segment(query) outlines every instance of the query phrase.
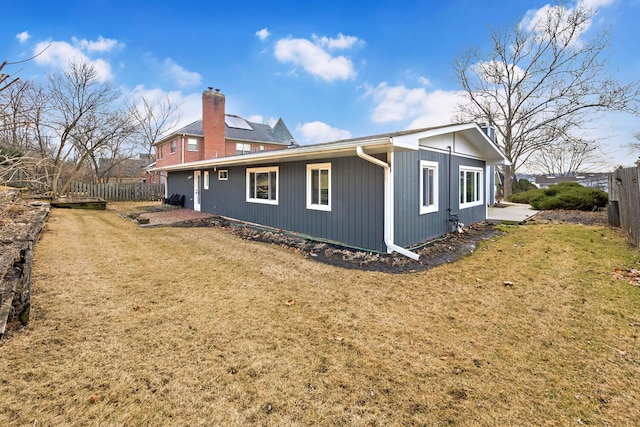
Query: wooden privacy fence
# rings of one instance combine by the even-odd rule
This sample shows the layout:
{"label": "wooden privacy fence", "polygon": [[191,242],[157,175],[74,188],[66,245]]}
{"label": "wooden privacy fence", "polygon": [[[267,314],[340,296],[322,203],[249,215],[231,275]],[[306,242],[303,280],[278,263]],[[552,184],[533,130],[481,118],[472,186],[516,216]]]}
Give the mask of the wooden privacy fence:
{"label": "wooden privacy fence", "polygon": [[114,183],[90,184],[79,182],[72,182],[68,190],[63,196],[78,198],[101,198],[107,201],[160,201],[164,196],[164,184],[132,183]]}
{"label": "wooden privacy fence", "polygon": [[640,167],[634,167],[632,168],[620,168],[609,175],[609,224],[622,227],[631,243],[640,248]]}

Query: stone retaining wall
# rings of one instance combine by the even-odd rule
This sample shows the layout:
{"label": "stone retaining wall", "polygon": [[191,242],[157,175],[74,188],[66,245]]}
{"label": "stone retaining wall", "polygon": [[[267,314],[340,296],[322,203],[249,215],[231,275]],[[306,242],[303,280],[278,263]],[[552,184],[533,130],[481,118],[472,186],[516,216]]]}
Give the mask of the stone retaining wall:
{"label": "stone retaining wall", "polygon": [[[28,202],[21,205],[11,205],[23,209],[23,214],[11,218],[10,224],[3,224],[0,240],[0,340],[12,324],[18,324],[27,325],[29,318],[31,299],[31,276],[33,255],[36,243],[39,239],[50,212],[50,205],[42,202]],[[3,222],[9,222],[8,218],[3,218]]]}

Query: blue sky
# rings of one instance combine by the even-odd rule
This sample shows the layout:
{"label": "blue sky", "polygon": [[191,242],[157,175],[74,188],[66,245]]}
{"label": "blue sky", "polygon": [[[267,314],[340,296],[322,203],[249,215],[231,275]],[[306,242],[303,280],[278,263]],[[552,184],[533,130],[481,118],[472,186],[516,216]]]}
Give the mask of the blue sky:
{"label": "blue sky", "polygon": [[[127,96],[168,97],[180,104],[181,123],[186,124],[200,118],[201,92],[209,86],[220,89],[226,96],[226,111],[256,121],[267,122],[282,117],[299,143],[313,143],[449,123],[457,98],[451,65],[457,54],[472,45],[484,48],[489,40],[488,27],[499,28],[522,20],[549,2],[529,0],[372,1],[362,2],[339,1],[305,2],[298,1],[188,2],[98,0],[48,2],[8,0],[0,17],[0,60],[20,61],[51,45],[38,59],[4,69],[25,79],[41,80],[48,71],[58,72],[71,58],[90,61]],[[589,31],[611,28],[610,66],[615,76],[623,82],[640,79],[639,0],[568,0],[567,8],[581,1],[599,9]],[[640,119],[618,113],[593,118],[598,135],[607,139],[601,170],[618,165],[631,165],[636,158],[622,145],[635,141],[632,134],[640,131]]]}

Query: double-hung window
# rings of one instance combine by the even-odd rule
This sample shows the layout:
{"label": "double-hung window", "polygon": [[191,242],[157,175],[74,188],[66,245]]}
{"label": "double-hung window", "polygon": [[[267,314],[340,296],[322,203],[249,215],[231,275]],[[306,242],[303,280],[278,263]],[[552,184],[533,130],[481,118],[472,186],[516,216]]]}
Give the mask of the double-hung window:
{"label": "double-hung window", "polygon": [[479,168],[460,166],[460,188],[459,192],[460,200],[460,208],[466,208],[483,204],[483,170]]}
{"label": "double-hung window", "polygon": [[270,204],[278,205],[278,174],[279,168],[277,167],[257,168],[247,168],[246,177],[247,184],[246,195],[247,202]]}
{"label": "double-hung window", "polygon": [[197,139],[193,138],[188,138],[187,146],[187,150],[190,151],[198,151],[198,148]]}
{"label": "double-hung window", "polygon": [[323,163],[321,164],[307,164],[307,209],[330,211],[331,209],[331,196],[330,192],[331,184],[331,163]]}
{"label": "double-hung window", "polygon": [[170,143],[170,153],[173,154],[176,152],[176,141],[174,140],[173,139]]}
{"label": "double-hung window", "polygon": [[420,214],[423,214],[438,211],[438,166],[437,162],[424,161],[420,161]]}

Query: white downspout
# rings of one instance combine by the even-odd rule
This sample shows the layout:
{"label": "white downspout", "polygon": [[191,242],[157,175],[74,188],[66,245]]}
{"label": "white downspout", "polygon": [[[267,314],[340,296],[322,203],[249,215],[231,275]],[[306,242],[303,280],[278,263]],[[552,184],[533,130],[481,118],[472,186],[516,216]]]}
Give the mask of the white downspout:
{"label": "white downspout", "polygon": [[391,169],[389,164],[370,155],[366,154],[361,146],[356,146],[356,152],[357,156],[384,169],[384,242],[387,248],[388,254],[394,251],[418,261],[419,255],[397,245],[393,243],[393,231],[394,227],[393,212],[393,185],[391,174]]}

